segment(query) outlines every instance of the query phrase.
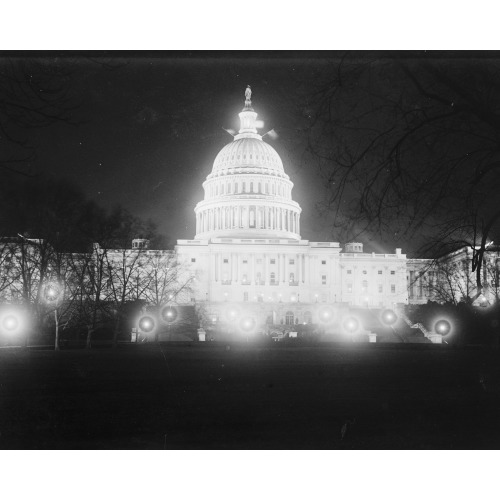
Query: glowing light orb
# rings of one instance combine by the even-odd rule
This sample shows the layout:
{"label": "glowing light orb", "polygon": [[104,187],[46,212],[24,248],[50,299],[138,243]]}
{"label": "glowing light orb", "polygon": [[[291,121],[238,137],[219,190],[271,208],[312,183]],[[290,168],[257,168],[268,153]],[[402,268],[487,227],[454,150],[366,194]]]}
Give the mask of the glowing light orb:
{"label": "glowing light orb", "polygon": [[451,330],[451,325],[447,320],[441,319],[435,323],[434,328],[435,332],[441,335],[447,335]]}
{"label": "glowing light orb", "polygon": [[387,309],[382,313],[381,317],[384,324],[388,325],[392,325],[396,322],[398,318],[394,311],[389,309]]}
{"label": "glowing light orb", "polygon": [[235,305],[231,305],[227,304],[229,305],[223,309],[222,317],[224,322],[225,321],[231,323],[235,322],[237,319],[241,317],[241,311],[239,307]]}
{"label": "glowing light orb", "polygon": [[240,324],[240,329],[245,333],[251,333],[255,330],[256,324],[256,320],[252,317],[245,317],[241,319]]}
{"label": "glowing light orb", "polygon": [[325,324],[333,322],[335,318],[336,314],[334,309],[329,306],[324,306],[318,311],[318,315],[320,322],[325,323]]}
{"label": "glowing light orb", "polygon": [[9,332],[13,332],[19,328],[20,323],[19,319],[16,315],[12,314],[9,314],[3,318],[2,325],[5,330]]}
{"label": "glowing light orb", "polygon": [[139,324],[139,328],[144,332],[150,332],[154,329],[155,323],[152,317],[147,316],[140,318]]}
{"label": "glowing light orb", "polygon": [[174,322],[177,319],[178,313],[176,308],[172,306],[165,306],[161,311],[161,317],[165,322],[170,323]]}
{"label": "glowing light orb", "polygon": [[360,327],[360,323],[358,319],[352,316],[346,318],[343,322],[343,326],[346,331],[350,333],[355,333]]}
{"label": "glowing light orb", "polygon": [[54,284],[50,284],[45,288],[44,295],[45,299],[50,302],[55,301],[59,298],[60,290],[58,285]]}

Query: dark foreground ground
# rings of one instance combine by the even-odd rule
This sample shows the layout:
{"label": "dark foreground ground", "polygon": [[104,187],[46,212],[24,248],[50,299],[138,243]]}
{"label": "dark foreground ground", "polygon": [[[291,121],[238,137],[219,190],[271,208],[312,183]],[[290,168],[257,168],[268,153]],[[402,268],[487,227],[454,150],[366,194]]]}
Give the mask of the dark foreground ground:
{"label": "dark foreground ground", "polygon": [[196,343],[182,344],[132,345],[111,349],[44,351],[13,349],[0,349],[0,449],[385,449],[473,449],[500,448],[500,376],[498,352],[471,348],[462,349],[433,345],[329,345],[305,346]]}

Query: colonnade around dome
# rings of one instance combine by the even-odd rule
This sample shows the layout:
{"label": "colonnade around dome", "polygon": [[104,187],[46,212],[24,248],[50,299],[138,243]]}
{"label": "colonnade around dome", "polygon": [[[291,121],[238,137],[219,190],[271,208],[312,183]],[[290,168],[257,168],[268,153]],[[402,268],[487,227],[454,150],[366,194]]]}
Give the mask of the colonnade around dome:
{"label": "colonnade around dome", "polygon": [[286,237],[295,237],[300,240],[300,217],[297,211],[279,207],[263,205],[228,205],[205,209],[196,214],[196,238],[203,237],[204,233],[209,234],[218,231],[233,230],[231,231],[246,230],[265,230],[271,232],[276,231],[286,233]]}

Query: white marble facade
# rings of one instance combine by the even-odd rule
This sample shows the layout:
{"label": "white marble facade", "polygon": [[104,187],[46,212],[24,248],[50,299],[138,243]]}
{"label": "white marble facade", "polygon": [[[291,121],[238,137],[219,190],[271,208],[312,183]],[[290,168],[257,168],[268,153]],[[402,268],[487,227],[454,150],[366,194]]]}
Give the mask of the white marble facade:
{"label": "white marble facade", "polygon": [[222,149],[215,159],[212,170],[203,184],[205,198],[195,206],[196,234],[193,240],[177,240],[176,251],[181,262],[185,263],[196,277],[192,300],[214,305],[229,303],[259,303],[263,310],[304,311],[309,303],[312,312],[322,304],[341,304],[373,308],[388,307],[408,301],[406,269],[406,255],[397,248],[393,254],[364,253],[361,243],[349,243],[343,250],[337,242],[312,242],[300,239],[300,206],[292,198],[293,185],[278,154],[257,132],[256,123],[257,113],[253,110],[248,91],[244,109],[239,115],[241,127],[233,141]]}

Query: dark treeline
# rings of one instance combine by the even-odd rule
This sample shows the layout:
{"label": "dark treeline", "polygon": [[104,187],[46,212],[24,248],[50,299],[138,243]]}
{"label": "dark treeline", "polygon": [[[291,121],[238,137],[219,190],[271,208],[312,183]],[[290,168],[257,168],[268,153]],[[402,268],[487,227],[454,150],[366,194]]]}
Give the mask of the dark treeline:
{"label": "dark treeline", "polygon": [[27,237],[47,240],[56,250],[68,252],[89,252],[94,242],[106,248],[130,248],[132,238],[146,238],[151,240],[150,248],[157,249],[166,247],[167,241],[164,236],[158,234],[154,223],[150,220],[145,221],[133,215],[125,208],[118,206],[111,211],[107,211],[86,197],[81,188],[67,180],[55,178],[48,175],[40,175],[29,177],[4,173],[0,189],[0,237],[14,237],[20,234]]}

